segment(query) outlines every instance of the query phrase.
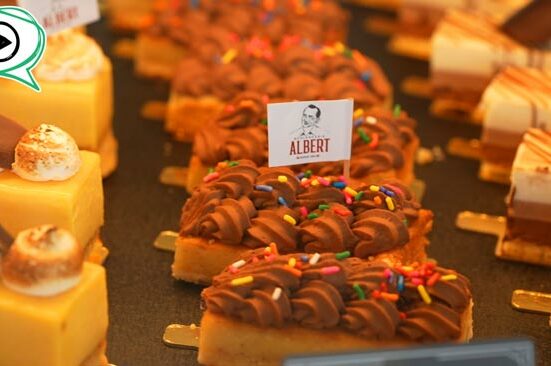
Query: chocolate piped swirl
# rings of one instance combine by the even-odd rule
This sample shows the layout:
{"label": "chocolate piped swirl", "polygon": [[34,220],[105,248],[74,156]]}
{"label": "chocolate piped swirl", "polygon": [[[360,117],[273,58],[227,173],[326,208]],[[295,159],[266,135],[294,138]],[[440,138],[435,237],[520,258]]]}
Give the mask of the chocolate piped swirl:
{"label": "chocolate piped swirl", "polygon": [[219,178],[215,181],[207,185],[212,187],[212,188],[224,191],[227,197],[234,198],[238,198],[242,196],[247,196],[252,192],[255,180],[259,173],[254,163],[246,160],[240,160],[238,165],[225,169],[219,174]]}
{"label": "chocolate piped swirl", "polygon": [[236,39],[236,34],[219,25],[207,25],[207,32],[201,33],[199,37],[195,37],[190,48],[196,50],[192,54],[202,60],[207,67],[211,67],[213,63],[219,64],[219,61],[226,51],[235,47],[239,47],[239,39]]}
{"label": "chocolate piped swirl", "polygon": [[280,75],[271,67],[265,64],[258,64],[251,67],[246,85],[246,89],[249,90],[267,95],[271,97],[277,97],[282,95],[283,91],[283,81]]}
{"label": "chocolate piped swirl", "polygon": [[180,234],[185,235],[196,236],[200,235],[200,228],[197,224],[202,221],[205,216],[213,212],[217,206],[219,206],[222,200],[226,195],[224,191],[210,188],[212,187],[203,186],[197,188],[193,193],[191,198],[187,200],[183,208],[180,224],[181,226]]}
{"label": "chocolate piped swirl", "polygon": [[274,210],[263,210],[259,211],[258,216],[252,220],[252,226],[247,230],[247,234],[243,240],[242,244],[251,248],[265,247],[272,243],[277,243],[277,247],[281,252],[286,253],[297,250],[297,243],[298,229],[292,224],[282,219],[286,214],[297,220],[298,216],[294,211],[286,207],[281,207]]}
{"label": "chocolate piped swirl", "polygon": [[226,150],[230,160],[237,160],[243,156],[247,156],[251,160],[257,164],[261,164],[267,160],[267,144],[268,146],[266,127],[262,125],[258,125],[236,130],[226,139]]}
{"label": "chocolate piped swirl", "polygon": [[194,57],[184,59],[179,65],[174,77],[172,84],[172,91],[176,93],[193,97],[200,97],[204,95],[211,95],[211,75],[209,72],[208,67],[199,59]]}
{"label": "chocolate piped swirl", "polygon": [[206,128],[200,130],[196,133],[193,146],[193,154],[198,157],[201,161],[211,165],[213,165],[220,161],[228,160],[229,154],[228,156],[227,147],[225,142],[228,136],[231,132],[231,130],[221,129],[217,128],[213,123],[209,123]]}
{"label": "chocolate piped swirl", "polygon": [[220,64],[212,70],[211,69],[213,82],[211,85],[212,94],[224,101],[228,101],[244,89],[247,82],[247,74],[240,66],[235,63]]}
{"label": "chocolate piped swirl", "polygon": [[300,188],[300,184],[294,173],[288,168],[259,168],[260,173],[256,180],[256,185],[260,187],[270,186],[272,190],[270,191],[255,189],[251,196],[251,198],[255,204],[256,207],[260,209],[265,208],[274,208],[280,206],[282,203],[288,206],[295,206],[297,192]]}
{"label": "chocolate piped swirl", "polygon": [[375,209],[366,211],[355,217],[355,221],[352,225],[352,232],[360,239],[354,250],[354,255],[360,258],[366,258],[374,254],[390,250],[405,245],[409,240],[409,232],[401,217],[392,211],[380,209]]}
{"label": "chocolate piped swirl", "polygon": [[224,111],[215,119],[215,123],[223,129],[232,129],[243,128],[257,125],[262,119],[266,117],[266,110],[265,101],[263,95],[252,91],[239,93],[228,105]]}
{"label": "chocolate piped swirl", "polygon": [[300,100],[314,100],[321,99],[322,95],[321,91],[322,87],[322,82],[314,76],[307,74],[302,74],[296,73],[285,79],[283,93],[284,98],[291,101]]}
{"label": "chocolate piped swirl", "polygon": [[336,188],[332,187],[326,187],[320,185],[316,186],[311,186],[297,196],[298,205],[305,206],[309,210],[318,209],[319,205],[326,204],[334,203],[345,204],[345,198],[341,191]]}
{"label": "chocolate piped swirl", "polygon": [[[372,124],[365,124],[359,127],[353,135],[353,151],[357,153],[356,158],[351,163],[351,175],[360,177],[372,173],[401,168],[404,163],[404,155],[403,148],[405,144],[401,139],[398,127],[390,123],[378,123]],[[359,132],[360,128],[371,139],[371,143],[363,140]],[[377,138],[377,144],[373,143]]]}
{"label": "chocolate piped swirl", "polygon": [[324,97],[330,100],[352,98],[356,106],[373,105],[379,105],[383,103],[385,99],[382,99],[368,88],[357,77],[351,75],[352,70],[348,70],[343,72],[334,73],[327,77],[323,82],[322,88]]}
{"label": "chocolate piped swirl", "polygon": [[245,37],[249,34],[255,23],[255,14],[251,12],[248,6],[244,5],[238,6],[240,5],[230,4],[227,3],[222,5],[224,8],[216,13],[213,20],[218,24],[231,32],[236,34],[241,37]]}
{"label": "chocolate piped swirl", "polygon": [[[382,181],[380,185],[382,188],[393,193],[392,199],[394,203],[403,213],[408,221],[408,224],[414,222],[418,217],[421,206],[414,198],[410,189],[397,179],[388,179]],[[367,210],[370,210],[376,208],[384,208],[388,205],[385,202],[387,195],[380,190],[376,191],[372,191],[369,184],[358,187],[358,191],[365,192],[360,199],[355,201],[352,207],[355,215],[359,215]]]}
{"label": "chocolate piped swirl", "polygon": [[199,224],[199,235],[206,238],[212,238],[226,244],[233,244],[238,245],[241,241],[245,230],[251,226],[250,220],[256,213],[254,206],[250,200],[246,197],[242,197],[237,200],[229,198],[221,200],[219,205],[214,208],[214,211],[206,215]]}
{"label": "chocolate piped swirl", "polygon": [[[303,221],[300,226],[299,233],[303,246],[303,250],[308,253],[341,252],[347,250],[353,249],[358,240],[349,225],[353,219],[352,214],[346,207],[338,204],[332,204],[328,209],[321,211],[318,218],[311,220]],[[350,215],[344,216],[342,213],[350,212]],[[340,210],[340,214],[335,213],[334,209]]]}
{"label": "chocolate piped swirl", "polygon": [[305,46],[296,44],[286,48],[280,51],[276,60],[277,66],[283,74],[288,75],[297,74],[308,75],[317,78],[321,78],[326,72],[325,67],[326,65],[318,60],[312,49]]}
{"label": "chocolate piped swirl", "polygon": [[[464,276],[453,271],[441,269],[440,271],[442,275],[448,275],[453,274],[458,278],[453,281],[438,281],[433,286],[427,287],[428,292],[435,302],[440,302],[449,307],[457,311],[465,309],[468,303],[462,294],[470,288],[470,281]],[[411,298],[417,296],[417,291],[414,285],[411,284],[406,286],[406,289],[404,295],[407,298]]]}
{"label": "chocolate piped swirl", "polygon": [[438,303],[420,304],[411,310],[406,312],[407,318],[399,326],[398,333],[409,339],[417,342],[452,341],[458,338],[461,333],[461,327],[460,314],[450,308]]}
{"label": "chocolate piped swirl", "polygon": [[344,310],[345,306],[339,291],[332,285],[322,280],[314,280],[308,282],[296,292],[294,297],[291,300],[293,311],[293,319],[299,324],[306,327],[319,329],[326,328],[332,328],[338,325],[341,314]]}
{"label": "chocolate piped swirl", "polygon": [[[470,286],[465,278],[452,271],[441,268],[432,263],[408,267],[392,266],[382,262],[367,262],[354,258],[338,259],[335,254],[322,254],[318,261],[310,263],[314,256],[302,253],[275,256],[259,248],[244,259],[246,264],[238,269],[228,270],[213,278],[213,285],[202,292],[206,310],[262,327],[274,327],[295,326],[314,329],[332,329],[351,333],[369,340],[390,340],[418,342],[459,340],[463,328],[462,319],[471,302]],[[409,291],[416,287],[415,282],[423,284],[430,295],[428,300],[423,298],[418,291]],[[451,292],[436,290],[440,286],[454,287],[458,291]],[[435,282],[430,279],[436,276],[442,279]]]}
{"label": "chocolate piped swirl", "polygon": [[397,327],[400,321],[400,315],[398,310],[392,302],[382,299],[370,299],[363,301],[357,300],[349,302],[346,308],[346,312],[341,319],[341,325],[346,329],[352,332],[356,332],[360,335],[367,338],[379,340],[387,340],[395,337]]}

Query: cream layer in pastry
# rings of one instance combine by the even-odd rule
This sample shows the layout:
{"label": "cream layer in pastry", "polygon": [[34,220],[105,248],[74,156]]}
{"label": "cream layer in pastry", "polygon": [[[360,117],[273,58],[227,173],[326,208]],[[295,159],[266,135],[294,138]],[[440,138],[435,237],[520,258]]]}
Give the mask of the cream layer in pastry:
{"label": "cream layer in pastry", "polygon": [[530,129],[525,135],[522,143],[519,147],[513,164],[512,177],[512,192],[509,199],[510,214],[517,218],[540,221],[545,221],[549,222],[549,229],[551,232],[551,132],[547,132],[539,129]]}
{"label": "cream layer in pastry", "polygon": [[439,24],[434,33],[431,40],[432,50],[430,64],[432,81],[437,95],[440,90],[449,90],[457,92],[468,92],[481,94],[494,75],[502,68],[507,65],[512,65],[536,68],[542,70],[551,70],[551,51],[543,51],[526,47],[510,38],[501,32],[496,22],[489,17],[482,14],[476,14],[458,10],[451,10]]}
{"label": "cream layer in pastry", "polygon": [[478,109],[483,121],[482,144],[505,148],[516,149],[522,139],[522,135],[530,128],[536,128],[547,129],[551,128],[551,71],[544,71],[532,68],[527,68],[508,66],[501,71],[492,81],[484,93]]}

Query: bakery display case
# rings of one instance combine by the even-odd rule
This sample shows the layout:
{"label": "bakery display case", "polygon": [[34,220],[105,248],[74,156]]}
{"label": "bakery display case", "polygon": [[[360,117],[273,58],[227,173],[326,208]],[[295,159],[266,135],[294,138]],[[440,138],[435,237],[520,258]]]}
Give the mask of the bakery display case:
{"label": "bakery display case", "polygon": [[[401,9],[409,20],[423,20],[433,38],[432,61],[412,60],[388,52],[388,37],[364,31],[364,19],[389,11],[334,1],[213,1],[109,1],[101,19],[82,29],[48,35],[46,53],[33,71],[43,90],[39,94],[9,79],[0,80],[0,365],[86,366],[121,365],[272,365],[319,364],[321,355],[334,356],[336,364],[349,357],[396,349],[394,356],[424,364],[413,350],[472,352],[479,343],[491,353],[501,345],[527,352],[526,364],[551,364],[551,271],[551,222],[549,218],[551,162],[549,52],[542,41],[526,43],[515,35],[522,13],[502,29],[495,20],[506,18],[504,9],[495,17],[489,16],[497,0],[480,14],[462,5],[447,12],[443,4],[433,16],[418,16],[424,5]],[[349,160],[270,167],[270,133],[282,123],[269,115],[270,105],[306,102],[290,138],[315,155],[334,143],[319,124],[324,115],[315,101],[353,99]],[[449,121],[430,113],[431,100],[406,93],[399,85],[413,74],[431,81],[429,97],[468,101],[478,122]],[[477,160],[468,160],[444,150],[454,137],[478,143],[462,147]],[[478,172],[491,164],[504,185],[479,179]],[[160,107],[153,116],[145,112],[153,100]],[[526,1],[518,1],[505,12],[514,14]],[[170,168],[179,174],[165,178]]]}

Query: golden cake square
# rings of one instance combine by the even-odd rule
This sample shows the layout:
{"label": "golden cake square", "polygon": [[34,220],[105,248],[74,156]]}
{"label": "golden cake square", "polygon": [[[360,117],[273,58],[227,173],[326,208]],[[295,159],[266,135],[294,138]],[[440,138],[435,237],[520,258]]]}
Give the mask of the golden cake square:
{"label": "golden cake square", "polygon": [[35,182],[24,179],[7,170],[0,172],[0,221],[9,234],[14,236],[22,230],[47,223],[55,225],[68,230],[73,233],[82,245],[86,245],[94,239],[103,223],[104,212],[103,203],[103,192],[99,156],[94,152],[80,151],[82,164],[77,174],[64,181]]}

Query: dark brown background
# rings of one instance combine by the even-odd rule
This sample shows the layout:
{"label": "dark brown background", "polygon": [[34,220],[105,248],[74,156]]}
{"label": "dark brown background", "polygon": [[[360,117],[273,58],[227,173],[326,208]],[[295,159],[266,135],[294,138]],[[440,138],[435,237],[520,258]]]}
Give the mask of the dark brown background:
{"label": "dark brown background", "polygon": [[[171,254],[155,250],[151,245],[159,231],[169,229],[177,230],[181,207],[187,196],[184,190],[160,185],[158,177],[162,167],[169,165],[185,165],[189,158],[190,146],[172,142],[159,123],[143,120],[138,112],[143,103],[152,99],[167,99],[167,86],[160,83],[135,78],[130,61],[113,58],[115,74],[116,101],[115,128],[120,145],[120,165],[118,171],[105,181],[106,221],[102,236],[112,252],[105,266],[108,270],[110,305],[109,360],[119,366],[182,365],[196,365],[196,351],[166,348],[161,341],[164,328],[171,323],[198,323],[200,319],[199,298],[201,287],[175,281],[170,276]],[[551,329],[545,316],[515,312],[510,305],[511,292],[519,288],[551,293],[550,269],[500,261],[493,256],[496,238],[457,230],[454,226],[455,215],[463,209],[493,214],[504,214],[507,187],[481,182],[476,177],[479,163],[447,156],[447,161],[417,168],[418,177],[426,181],[428,188],[423,204],[435,212],[435,227],[429,253],[444,266],[454,268],[471,278],[475,303],[474,322],[475,339],[485,339],[526,336],[536,341],[540,364],[551,364]],[[351,7],[353,18],[350,35],[350,45],[365,52],[380,63],[395,86],[406,76],[413,74],[427,75],[427,64],[394,56],[385,51],[386,39],[364,33],[362,26],[367,10]],[[395,100],[420,122],[418,130],[423,146],[445,146],[450,137],[459,136],[474,138],[479,137],[480,127],[438,120],[428,115],[428,101],[406,96],[396,89]],[[108,30],[105,21],[90,26],[90,34],[98,39],[108,54],[116,37]]]}

